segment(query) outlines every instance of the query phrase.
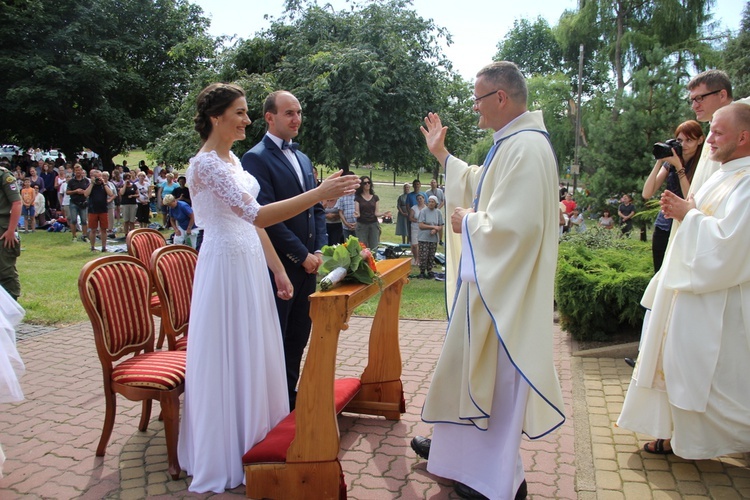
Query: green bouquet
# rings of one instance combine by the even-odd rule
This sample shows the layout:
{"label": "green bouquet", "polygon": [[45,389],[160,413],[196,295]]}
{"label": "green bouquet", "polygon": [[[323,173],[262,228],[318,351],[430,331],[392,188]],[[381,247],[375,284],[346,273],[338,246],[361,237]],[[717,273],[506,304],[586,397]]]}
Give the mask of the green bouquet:
{"label": "green bouquet", "polygon": [[350,236],[345,243],[331,246],[326,245],[321,250],[323,257],[323,264],[318,272],[326,274],[320,283],[322,291],[328,291],[342,281],[358,282],[365,284],[372,284],[378,277],[374,258],[371,251],[354,236]]}

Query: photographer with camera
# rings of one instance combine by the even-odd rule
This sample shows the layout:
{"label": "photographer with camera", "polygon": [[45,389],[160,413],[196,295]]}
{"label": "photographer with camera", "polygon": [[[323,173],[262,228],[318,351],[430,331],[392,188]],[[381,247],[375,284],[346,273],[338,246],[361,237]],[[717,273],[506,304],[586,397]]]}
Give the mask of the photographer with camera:
{"label": "photographer with camera", "polygon": [[96,233],[98,228],[101,238],[102,248],[101,252],[106,252],[108,220],[108,202],[114,195],[107,182],[105,182],[102,176],[102,172],[96,169],[90,170],[91,181],[89,185],[85,190],[84,193],[88,200],[88,222],[89,238],[92,252],[95,251]]}
{"label": "photographer with camera", "polygon": [[123,176],[124,183],[120,189],[121,203],[121,215],[123,223],[123,230],[126,235],[135,228],[136,214],[137,206],[138,190],[134,183],[131,180],[131,173],[125,173]]}
{"label": "photographer with camera", "polygon": [[[661,187],[666,179],[666,189],[676,194],[682,198],[687,194],[695,171],[695,167],[701,155],[705,136],[699,123],[694,120],[689,120],[680,124],[675,131],[675,139],[670,139],[662,143],[654,144],[653,153],[656,161],[652,170],[643,187],[642,194],[644,200],[649,200]],[[652,253],[655,273],[661,268],[670,234],[673,220],[665,218],[664,213],[660,211],[655,222],[652,244]]]}

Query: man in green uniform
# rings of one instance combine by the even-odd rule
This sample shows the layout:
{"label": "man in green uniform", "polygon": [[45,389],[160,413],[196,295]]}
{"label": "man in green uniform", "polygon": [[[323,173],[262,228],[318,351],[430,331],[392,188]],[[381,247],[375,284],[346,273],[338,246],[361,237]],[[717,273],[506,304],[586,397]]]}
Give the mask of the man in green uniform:
{"label": "man in green uniform", "polygon": [[20,242],[17,235],[17,229],[21,212],[21,198],[15,178],[8,169],[9,165],[7,162],[0,162],[0,239],[2,243],[0,250],[0,284],[16,301],[20,294],[20,282],[16,266],[16,260],[20,253]]}

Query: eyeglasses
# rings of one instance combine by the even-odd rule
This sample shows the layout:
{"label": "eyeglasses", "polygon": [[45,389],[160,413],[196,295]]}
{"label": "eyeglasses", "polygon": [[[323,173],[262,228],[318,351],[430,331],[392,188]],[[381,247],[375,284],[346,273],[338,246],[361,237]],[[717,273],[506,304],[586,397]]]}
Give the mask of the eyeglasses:
{"label": "eyeglasses", "polygon": [[687,102],[688,100],[688,104],[696,103],[700,104],[704,99],[705,97],[722,92],[720,91],[724,89],[721,89],[699,95],[692,97],[688,97]]}
{"label": "eyeglasses", "polygon": [[484,95],[477,97],[473,97],[473,101],[474,105],[477,105],[479,101],[494,94],[498,92],[498,90],[495,90]]}
{"label": "eyeglasses", "polygon": [[367,185],[372,184],[368,181],[364,181],[360,184]]}

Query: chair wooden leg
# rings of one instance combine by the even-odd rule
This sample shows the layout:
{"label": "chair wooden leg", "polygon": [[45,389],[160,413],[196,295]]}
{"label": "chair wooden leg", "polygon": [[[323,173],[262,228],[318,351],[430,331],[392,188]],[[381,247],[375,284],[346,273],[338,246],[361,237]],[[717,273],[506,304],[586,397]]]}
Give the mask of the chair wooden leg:
{"label": "chair wooden leg", "polygon": [[147,399],[142,401],[142,413],[140,422],[138,427],[139,431],[143,432],[147,430],[150,418],[152,406],[152,399]]}
{"label": "chair wooden leg", "polygon": [[164,343],[165,337],[165,332],[164,328],[160,323],[158,342],[157,340],[156,349],[161,349]]}
{"label": "chair wooden leg", "polygon": [[168,471],[174,481],[179,478],[181,471],[177,453],[177,448],[179,436],[179,407],[180,409],[179,394],[177,391],[167,392],[163,393],[160,401],[164,423],[167,452],[168,462]]}
{"label": "chair wooden leg", "polygon": [[114,424],[116,412],[116,395],[107,388],[105,390],[105,400],[106,406],[104,423],[102,433],[96,452],[96,456],[104,456],[106,448],[112,432]]}

